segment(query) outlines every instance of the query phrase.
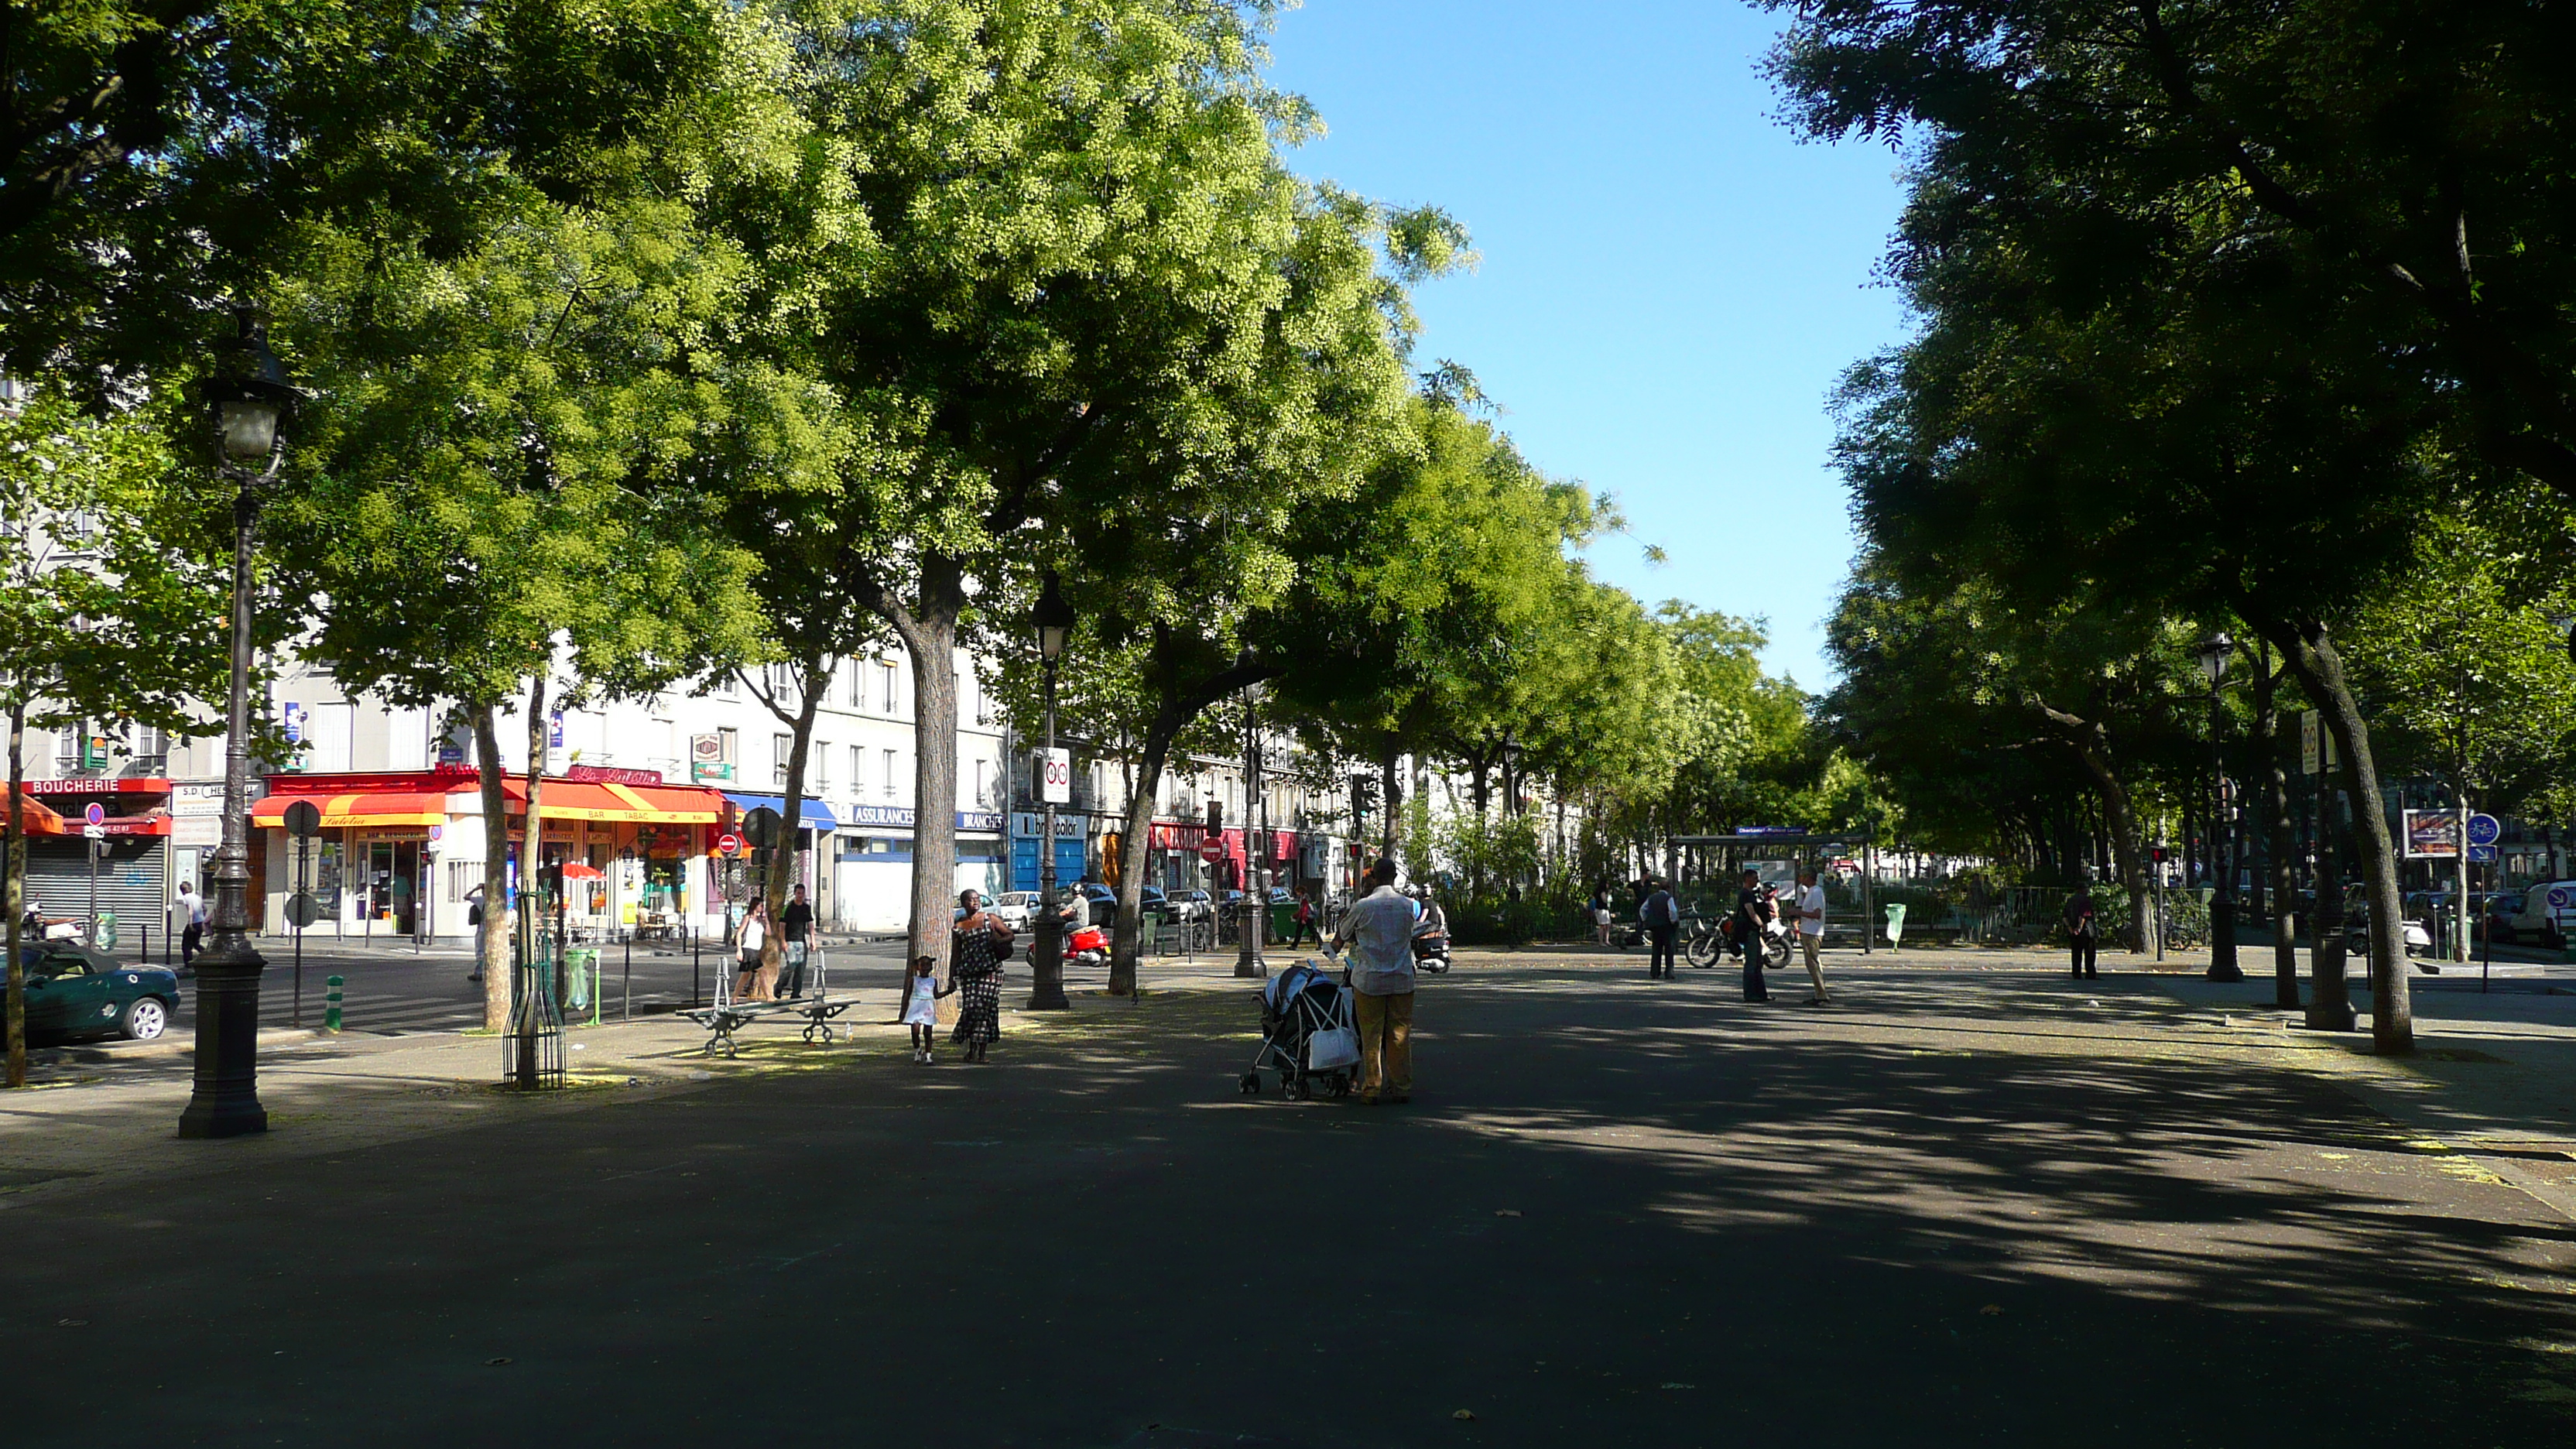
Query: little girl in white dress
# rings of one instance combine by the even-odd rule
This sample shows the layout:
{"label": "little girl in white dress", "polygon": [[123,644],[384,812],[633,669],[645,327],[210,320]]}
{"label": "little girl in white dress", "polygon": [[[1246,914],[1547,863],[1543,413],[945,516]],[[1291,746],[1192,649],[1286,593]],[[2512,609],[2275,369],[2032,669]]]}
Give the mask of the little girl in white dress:
{"label": "little girl in white dress", "polygon": [[915,961],[912,974],[907,977],[904,1007],[901,1018],[910,1028],[914,1059],[917,1064],[935,1064],[932,1048],[935,1031],[935,1001],[937,997],[953,994],[956,988],[953,984],[945,991],[939,990],[935,978],[936,960],[929,956],[921,956]]}

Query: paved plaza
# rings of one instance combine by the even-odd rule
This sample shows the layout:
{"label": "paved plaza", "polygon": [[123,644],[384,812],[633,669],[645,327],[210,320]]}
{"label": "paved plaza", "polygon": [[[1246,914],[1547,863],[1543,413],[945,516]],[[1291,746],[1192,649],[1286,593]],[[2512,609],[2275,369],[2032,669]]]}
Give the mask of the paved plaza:
{"label": "paved plaza", "polygon": [[497,1092],[500,1044],[480,1037],[272,1034],[262,1083],[274,1131],[223,1144],[175,1141],[185,1052],[68,1054],[0,1108],[0,1219],[9,1236],[0,1354],[67,1372],[12,1375],[21,1432],[89,1444],[818,1443],[1022,1445],[2541,1444],[2576,1434],[2576,996],[2542,973],[2422,992],[2423,1056],[2389,1063],[2256,1005],[2270,990],[2113,968],[2089,983],[2028,952],[1923,953],[1834,960],[1837,1005],[1741,1003],[1724,969],[1647,982],[1640,958],[1539,951],[1472,955],[1421,992],[1418,1097],[1404,1108],[1238,1094],[1257,1019],[1246,988],[1206,961],[1150,973],[1144,1002],[1110,1000],[1079,979],[1073,1014],[1008,1020],[993,1066],[912,1066],[892,1025],[892,972],[863,976],[858,1040],[814,1047],[771,1027],[736,1061],[702,1059],[688,1024],[664,1017],[573,1032],[574,1089],[533,1099]]}

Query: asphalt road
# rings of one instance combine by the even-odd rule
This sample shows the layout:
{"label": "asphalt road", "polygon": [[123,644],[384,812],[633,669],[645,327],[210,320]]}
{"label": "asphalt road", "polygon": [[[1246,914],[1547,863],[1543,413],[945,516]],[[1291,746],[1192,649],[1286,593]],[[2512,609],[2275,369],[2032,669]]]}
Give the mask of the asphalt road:
{"label": "asphalt road", "polygon": [[1422,992],[1418,1098],[1407,1108],[1238,1096],[1252,1020],[1237,994],[1164,998],[1001,1044],[992,1067],[915,1067],[886,1047],[825,1052],[771,1042],[695,1090],[317,1156],[264,1155],[259,1144],[171,1144],[171,1152],[237,1152],[245,1170],[10,1207],[0,1315],[13,1433],[27,1443],[377,1445],[500,1443],[1259,1446],[1938,1444],[2523,1446],[2565,1442],[2576,1425],[2576,1225],[2502,1184],[2461,1175],[2307,1072],[2196,1060],[2155,1038],[2180,1012],[2141,981],[2065,982],[2040,973],[1853,972],[1833,1010],[1727,1001],[1725,972],[1650,987],[1633,971],[1557,966],[1451,975]]}

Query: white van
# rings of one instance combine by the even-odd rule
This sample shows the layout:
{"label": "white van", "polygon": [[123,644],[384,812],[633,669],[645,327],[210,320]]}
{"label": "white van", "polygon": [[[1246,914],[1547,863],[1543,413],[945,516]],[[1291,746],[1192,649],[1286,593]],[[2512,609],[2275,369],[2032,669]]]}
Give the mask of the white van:
{"label": "white van", "polygon": [[2562,949],[2566,944],[2570,927],[2576,925],[2576,879],[2534,883],[2524,891],[2522,911],[2507,922],[2512,942],[2537,941],[2553,949]]}

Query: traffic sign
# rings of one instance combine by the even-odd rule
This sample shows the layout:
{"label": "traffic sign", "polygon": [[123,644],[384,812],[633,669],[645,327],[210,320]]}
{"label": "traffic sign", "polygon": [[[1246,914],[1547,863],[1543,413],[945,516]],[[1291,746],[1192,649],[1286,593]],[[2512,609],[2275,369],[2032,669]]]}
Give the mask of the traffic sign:
{"label": "traffic sign", "polygon": [[742,852],[743,843],[740,837],[732,833],[720,835],[715,844],[716,851],[721,855],[728,857],[738,856]]}
{"label": "traffic sign", "polygon": [[286,905],[286,913],[290,923],[299,928],[310,927],[320,917],[320,908],[312,895],[307,892],[299,892],[290,897]]}
{"label": "traffic sign", "polygon": [[2478,813],[2469,816],[2467,838],[2472,846],[2492,846],[2500,838],[2501,830],[2499,821],[2491,815]]}
{"label": "traffic sign", "polygon": [[106,815],[103,806],[97,803],[91,803],[84,809],[84,819],[89,826],[95,827],[103,825]]}
{"label": "traffic sign", "polygon": [[767,850],[775,844],[782,818],[780,812],[767,806],[761,806],[750,811],[743,817],[741,833],[747,842],[755,849]]}
{"label": "traffic sign", "polygon": [[1034,752],[1041,784],[1041,799],[1043,803],[1068,804],[1071,799],[1071,781],[1070,750],[1061,748],[1047,749],[1043,748]]}
{"label": "traffic sign", "polygon": [[1216,835],[1208,835],[1201,840],[1198,850],[1201,859],[1210,864],[1215,864],[1226,858],[1228,852],[1223,837]]}
{"label": "traffic sign", "polygon": [[289,834],[298,839],[309,839],[318,834],[320,829],[320,811],[310,800],[298,800],[291,803],[284,813],[284,822]]}
{"label": "traffic sign", "polygon": [[85,838],[92,841],[103,841],[106,837],[107,832],[102,824],[92,823],[85,826],[83,832]]}

